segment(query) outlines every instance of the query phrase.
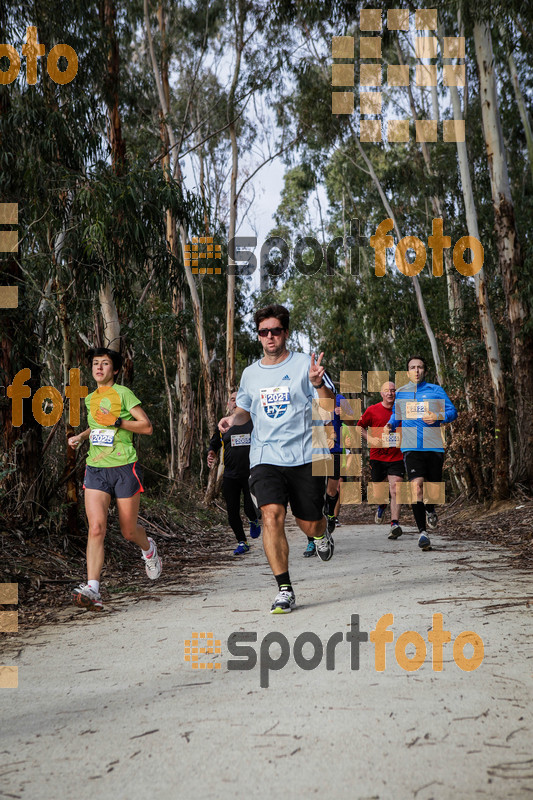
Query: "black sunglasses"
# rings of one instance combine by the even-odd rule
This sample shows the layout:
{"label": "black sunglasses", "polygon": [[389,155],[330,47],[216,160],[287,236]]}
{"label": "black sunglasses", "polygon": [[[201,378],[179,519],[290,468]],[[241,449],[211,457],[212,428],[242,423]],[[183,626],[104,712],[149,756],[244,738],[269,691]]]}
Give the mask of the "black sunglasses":
{"label": "black sunglasses", "polygon": [[269,333],[273,336],[278,336],[285,330],[281,327],[274,327],[272,328],[268,328],[258,329],[258,335],[261,337],[267,337]]}

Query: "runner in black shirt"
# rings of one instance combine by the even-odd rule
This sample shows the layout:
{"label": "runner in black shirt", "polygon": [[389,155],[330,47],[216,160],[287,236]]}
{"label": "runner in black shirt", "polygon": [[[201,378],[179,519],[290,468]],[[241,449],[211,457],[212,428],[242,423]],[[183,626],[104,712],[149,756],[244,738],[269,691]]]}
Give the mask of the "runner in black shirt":
{"label": "runner in black shirt", "polygon": [[[250,469],[249,462],[250,438],[253,425],[251,420],[242,425],[235,425],[223,434],[217,431],[211,439],[207,456],[207,463],[210,468],[215,464],[216,454],[223,446],[224,475],[222,488],[228,515],[228,521],[235,534],[238,544],[233,554],[238,555],[246,553],[249,549],[240,514],[240,503],[241,491],[244,496],[244,510],[250,522],[250,538],[259,538],[261,531],[260,522],[257,518],[257,512],[251,498],[248,483]],[[230,415],[235,410],[237,391],[231,393],[228,402],[228,408]]]}

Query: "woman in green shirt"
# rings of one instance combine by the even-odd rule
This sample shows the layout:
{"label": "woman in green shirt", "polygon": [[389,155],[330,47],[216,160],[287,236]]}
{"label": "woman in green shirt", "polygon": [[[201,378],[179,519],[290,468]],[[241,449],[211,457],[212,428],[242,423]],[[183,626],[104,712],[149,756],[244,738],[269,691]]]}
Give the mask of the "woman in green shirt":
{"label": "woman in green shirt", "polygon": [[85,398],[89,428],[78,435],[69,438],[68,444],[75,448],[86,439],[90,440],[84,483],[86,512],[89,526],[87,548],[87,563],[88,581],[73,591],[73,600],[77,605],[92,610],[102,610],[103,605],[100,593],[100,575],[104,561],[104,542],[111,499],[115,496],[122,536],[141,547],[147,575],[151,579],[157,579],[161,573],[162,565],[155,543],[138,523],[140,494],[144,491],[139,474],[136,451],[133,445],[133,433],[151,435],[153,428],[138,399],[131,390],[114,382],[123,364],[120,353],[104,348],[89,350],[88,357],[97,389]]}

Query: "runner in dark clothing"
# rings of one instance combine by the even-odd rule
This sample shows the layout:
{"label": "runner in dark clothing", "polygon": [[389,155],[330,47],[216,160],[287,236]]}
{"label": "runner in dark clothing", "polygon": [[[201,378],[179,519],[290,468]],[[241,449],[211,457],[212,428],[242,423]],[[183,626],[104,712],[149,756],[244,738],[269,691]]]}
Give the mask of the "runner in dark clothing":
{"label": "runner in dark clothing", "polygon": [[[237,547],[234,551],[234,555],[240,555],[245,553],[250,549],[244,529],[240,513],[240,500],[242,492],[244,499],[244,511],[250,522],[250,537],[254,539],[259,537],[261,532],[260,522],[249,491],[248,480],[250,471],[249,457],[251,433],[253,426],[251,420],[242,425],[235,425],[223,434],[218,431],[214,434],[210,441],[207,457],[207,463],[210,468],[214,465],[217,454],[222,447],[223,455],[224,473],[222,489],[227,511],[229,524],[237,539]],[[237,392],[232,392],[228,401],[228,409],[231,414],[235,408],[235,403]]]}

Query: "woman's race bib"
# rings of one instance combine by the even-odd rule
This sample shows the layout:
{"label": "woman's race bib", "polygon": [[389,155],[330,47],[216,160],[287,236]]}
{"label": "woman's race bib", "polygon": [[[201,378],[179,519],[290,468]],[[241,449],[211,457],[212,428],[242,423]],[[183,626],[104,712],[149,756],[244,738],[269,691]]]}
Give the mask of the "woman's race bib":
{"label": "woman's race bib", "polygon": [[112,447],[114,443],[114,439],[117,429],[115,428],[109,428],[97,429],[91,429],[90,437],[89,438],[92,445]]}

